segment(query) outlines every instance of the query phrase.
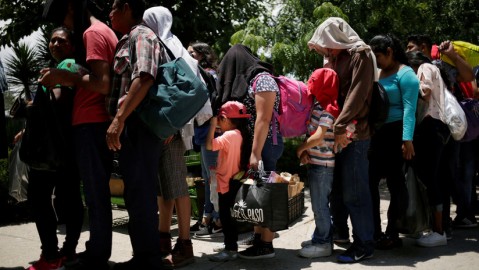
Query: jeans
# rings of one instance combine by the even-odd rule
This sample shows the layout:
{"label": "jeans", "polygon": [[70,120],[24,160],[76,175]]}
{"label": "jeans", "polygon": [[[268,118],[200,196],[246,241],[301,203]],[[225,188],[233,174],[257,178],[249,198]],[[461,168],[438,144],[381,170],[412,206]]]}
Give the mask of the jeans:
{"label": "jeans", "polygon": [[94,123],[82,124],[74,127],[75,147],[80,176],[83,182],[86,204],[88,208],[90,237],[86,244],[86,252],[88,259],[96,261],[105,262],[110,258],[112,246],[112,215],[109,182],[111,174],[113,158],[112,152],[108,149],[105,138],[109,123]]}
{"label": "jeans", "polygon": [[349,239],[349,230],[348,221],[349,213],[347,208],[344,203],[342,191],[342,187],[340,170],[338,166],[335,166],[334,174],[334,178],[333,185],[330,197],[330,207],[331,215],[333,230],[334,235],[336,235],[338,239]]}
{"label": "jeans", "polygon": [[211,216],[212,220],[215,220],[219,218],[219,214],[215,211],[210,199],[210,186],[209,182],[210,176],[210,167],[216,167],[218,154],[218,151],[211,151],[206,149],[206,145],[202,143],[201,148],[201,160],[202,176],[204,180],[205,184],[205,193],[204,212],[204,216]]}
{"label": "jeans", "polygon": [[332,234],[331,217],[329,205],[329,199],[332,188],[334,171],[334,167],[329,167],[311,164],[308,168],[308,179],[310,187],[311,202],[316,226],[313,236],[312,241],[315,244],[319,243],[320,244],[332,243]]}
{"label": "jeans", "polygon": [[152,266],[161,263],[160,246],[159,223],[157,199],[158,192],[157,188],[158,184],[158,167],[162,145],[162,141],[150,132],[143,124],[135,114],[130,115],[125,124],[125,128],[121,140],[122,146],[120,154],[120,166],[122,173],[125,186],[124,197],[129,217],[128,230],[134,254],[149,261]]}
{"label": "jeans", "polygon": [[267,171],[275,171],[276,169],[276,165],[278,160],[281,156],[283,152],[284,148],[283,138],[279,133],[277,136],[277,145],[273,145],[273,139],[271,138],[267,138],[264,144],[261,155],[264,166],[264,170]]}
{"label": "jeans", "polygon": [[373,239],[374,229],[372,209],[372,203],[369,185],[369,179],[368,172],[369,162],[367,156],[370,140],[366,140],[352,141],[349,145],[336,155],[336,166],[339,166],[343,191],[343,200],[349,212],[353,229],[353,237],[356,245],[362,246],[368,248],[373,249]]}

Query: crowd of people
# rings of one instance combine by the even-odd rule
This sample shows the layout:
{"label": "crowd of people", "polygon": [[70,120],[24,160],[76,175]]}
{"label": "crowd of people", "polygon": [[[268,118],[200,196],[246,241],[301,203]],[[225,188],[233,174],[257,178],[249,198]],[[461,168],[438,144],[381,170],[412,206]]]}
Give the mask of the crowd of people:
{"label": "crowd of people", "polygon": [[[238,187],[235,174],[247,170],[274,171],[285,147],[278,121],[272,120],[281,103],[279,86],[273,76],[273,66],[260,60],[248,47],[237,43],[226,52],[218,66],[216,54],[208,44],[196,40],[186,48],[171,31],[173,20],[171,12],[165,7],[146,8],[145,2],[136,0],[115,0],[111,7],[100,7],[89,0],[73,1],[48,0],[43,13],[46,20],[61,26],[51,32],[49,49],[58,66],[42,69],[39,81],[45,91],[53,91],[56,95],[69,149],[68,159],[63,167],[55,171],[29,170],[29,196],[41,244],[41,257],[27,269],[34,270],[61,269],[68,266],[77,269],[109,269],[108,261],[112,251],[112,216],[109,185],[114,151],[119,153],[119,164],[124,183],[124,198],[129,217],[128,230],[133,251],[132,259],[114,265],[114,269],[175,269],[195,262],[191,234],[199,237],[223,231],[224,245],[209,256],[210,261],[222,262],[237,259],[266,259],[275,257],[273,242],[276,233],[265,226],[254,226],[249,247],[239,252],[237,227],[230,213]],[[301,243],[298,255],[307,258],[330,257],[335,243],[350,243],[349,217],[352,225],[352,244],[336,259],[343,263],[354,263],[372,257],[375,249],[390,249],[403,246],[397,223],[409,207],[404,169],[405,164],[414,164],[418,176],[426,186],[432,221],[428,231],[419,235],[417,245],[425,247],[446,245],[453,228],[477,227],[474,204],[477,199],[474,187],[477,167],[477,141],[459,142],[451,137],[443,112],[446,91],[451,91],[458,99],[475,98],[478,90],[472,67],[456,53],[451,42],[446,41],[435,47],[426,35],[410,36],[405,50],[402,42],[391,34],[379,34],[366,43],[342,18],[330,17],[320,24],[307,44],[310,49],[323,57],[325,66],[313,71],[308,81],[308,91],[314,98],[306,139],[296,150],[298,160],[308,166],[308,180],[316,228],[312,236]],[[205,83],[204,70],[216,81],[216,87],[205,107],[210,110],[207,121],[194,119],[178,133],[163,140],[152,133],[139,117],[136,109],[147,97],[149,89],[159,80],[158,67],[172,60],[166,51],[184,59],[193,72]],[[187,167],[183,156],[191,141],[191,132],[200,150],[202,174],[205,182],[204,212],[198,222],[190,227],[191,207],[186,179]],[[378,82],[383,86],[389,99],[388,117],[380,127],[371,125],[369,116],[374,86]],[[387,214],[388,222],[384,233],[381,228],[379,184],[385,178],[391,198]],[[89,237],[83,253],[76,252],[83,221],[80,181],[82,181],[88,216]],[[55,229],[59,219],[66,224],[66,241],[59,247]],[[178,236],[173,246],[170,230],[174,207],[178,218]],[[111,28],[98,18],[104,8],[110,8]],[[451,197],[458,208],[454,220],[449,216]],[[437,51],[449,57],[455,65],[443,62],[436,56]],[[52,192],[62,204],[51,205]],[[214,177],[217,189],[210,188],[210,180]],[[14,139],[21,140],[22,131]],[[114,31],[123,35],[119,40]]]}

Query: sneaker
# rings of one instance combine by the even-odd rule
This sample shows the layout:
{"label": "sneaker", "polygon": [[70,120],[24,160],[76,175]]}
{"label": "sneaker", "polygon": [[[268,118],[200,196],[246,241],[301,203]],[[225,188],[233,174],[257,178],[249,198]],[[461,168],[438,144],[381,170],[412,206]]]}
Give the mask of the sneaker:
{"label": "sneaker", "polygon": [[190,227],[190,233],[198,232],[200,229],[206,227],[205,225],[200,222],[202,221],[200,221],[196,222],[193,226]]}
{"label": "sneaker", "polygon": [[363,247],[360,246],[353,243],[344,253],[340,254],[337,258],[338,262],[345,263],[355,263],[365,259],[368,259],[373,257],[373,249],[368,250],[367,248]]}
{"label": "sneaker", "polygon": [[456,219],[452,222],[453,227],[458,228],[470,228],[477,227],[478,225],[476,220],[474,219],[464,218],[460,220]]}
{"label": "sneaker", "polygon": [[214,222],[211,225],[202,227],[193,235],[197,238],[201,238],[218,236],[222,235],[222,227],[217,226]]}
{"label": "sneaker", "polygon": [[431,232],[429,233],[424,235],[420,238],[416,240],[416,244],[419,246],[426,247],[432,247],[446,245],[447,243],[446,233],[440,234],[436,232]]}
{"label": "sneaker", "polygon": [[223,244],[218,246],[217,246],[213,248],[213,251],[216,252],[221,252],[225,250],[225,245]]}
{"label": "sneaker", "polygon": [[190,239],[184,240],[178,238],[176,243],[173,249],[171,254],[163,258],[163,265],[165,269],[172,269],[182,267],[192,263],[196,260],[193,253],[193,248],[192,243]]}
{"label": "sneaker", "polygon": [[257,246],[254,245],[238,253],[238,257],[245,259],[257,259],[274,258],[275,256],[275,252],[273,247]]}
{"label": "sneaker", "polygon": [[453,236],[453,231],[451,227],[444,229],[444,231],[446,234],[446,238],[448,241],[452,240]]}
{"label": "sneaker", "polygon": [[307,258],[311,258],[326,257],[331,255],[332,253],[332,248],[331,244],[327,243],[325,244],[313,244],[306,246],[299,250],[298,254],[302,257]]}
{"label": "sneaker", "polygon": [[402,239],[401,239],[398,237],[393,237],[389,235],[385,234],[383,234],[378,240],[377,242],[376,240],[375,248],[381,250],[387,250],[402,246]]}
{"label": "sneaker", "polygon": [[254,232],[253,232],[249,234],[247,234],[249,235],[245,238],[241,240],[237,241],[238,247],[245,248],[247,248],[253,245],[254,244],[255,236]]}
{"label": "sneaker", "polygon": [[26,268],[28,270],[63,270],[66,268],[63,266],[63,262],[62,258],[60,258],[52,260],[48,260],[48,261],[41,255],[39,260],[32,264],[30,267]]}
{"label": "sneaker", "polygon": [[234,260],[237,258],[238,254],[238,252],[236,251],[224,250],[220,252],[211,256],[209,256],[209,260],[215,262],[224,262]]}
{"label": "sneaker", "polygon": [[73,251],[71,252],[66,251],[63,248],[59,251],[63,261],[63,265],[68,268],[79,263],[79,257],[77,253]]}

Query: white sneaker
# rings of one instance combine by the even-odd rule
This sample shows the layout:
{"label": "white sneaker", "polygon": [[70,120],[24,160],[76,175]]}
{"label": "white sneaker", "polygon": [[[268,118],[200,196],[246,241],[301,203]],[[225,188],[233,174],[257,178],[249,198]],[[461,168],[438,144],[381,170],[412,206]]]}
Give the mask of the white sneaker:
{"label": "white sneaker", "polygon": [[332,253],[332,248],[331,244],[327,243],[325,244],[314,244],[307,246],[304,247],[298,252],[299,256],[307,258],[311,258],[326,257],[331,255]]}
{"label": "white sneaker", "polygon": [[416,240],[416,244],[419,246],[426,247],[432,247],[445,245],[447,244],[447,240],[446,233],[440,234],[436,232],[431,232],[429,233],[424,235],[420,238]]}
{"label": "white sneaker", "polygon": [[301,242],[301,247],[303,248],[309,246],[313,245],[312,244],[312,240],[308,240]]}

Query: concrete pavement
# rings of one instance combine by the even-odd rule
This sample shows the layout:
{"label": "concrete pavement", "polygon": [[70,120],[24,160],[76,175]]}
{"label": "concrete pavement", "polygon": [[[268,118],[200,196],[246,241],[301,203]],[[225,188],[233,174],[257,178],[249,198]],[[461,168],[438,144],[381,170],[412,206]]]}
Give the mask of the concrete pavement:
{"label": "concrete pavement", "polygon": [[[449,269],[455,270],[466,269],[479,269],[479,228],[457,230],[453,231],[453,240],[449,241],[447,246],[431,248],[422,248],[414,245],[414,239],[403,238],[403,247],[388,251],[376,251],[373,258],[356,264],[338,264],[335,257],[347,247],[335,246],[333,255],[325,258],[311,259],[299,258],[297,254],[301,241],[308,240],[314,229],[314,223],[309,194],[306,189],[305,196],[305,206],[306,210],[302,217],[293,222],[288,230],[278,232],[278,236],[274,241],[276,259],[250,260],[238,259],[234,261],[222,263],[215,263],[208,260],[207,256],[214,253],[213,248],[222,244],[222,236],[217,237],[197,239],[193,238],[194,253],[196,258],[196,263],[180,269],[193,269],[197,270],[210,269],[346,269]],[[0,227],[0,269],[22,269],[28,266],[29,262],[36,260],[40,254],[40,243],[34,223]],[[111,258],[112,264],[130,259],[132,252],[127,230],[127,211],[115,208],[114,213],[115,225],[113,229],[113,252]],[[88,232],[84,226],[77,252],[84,250],[84,243],[88,238]],[[385,196],[381,202],[381,214],[385,221],[387,208],[389,202]],[[60,226],[60,244],[63,240],[63,228]],[[177,235],[177,226],[173,226],[172,236]],[[454,208],[450,211],[454,216]],[[383,230],[385,227],[385,222],[383,222]]]}

